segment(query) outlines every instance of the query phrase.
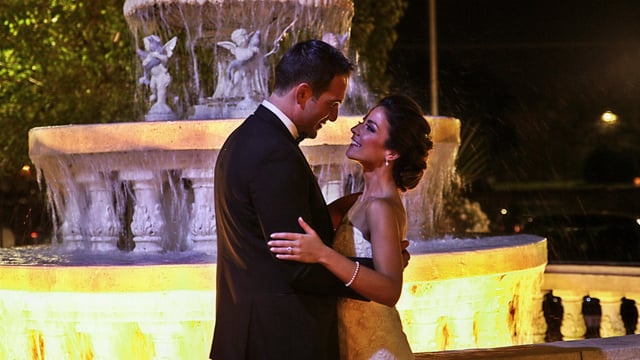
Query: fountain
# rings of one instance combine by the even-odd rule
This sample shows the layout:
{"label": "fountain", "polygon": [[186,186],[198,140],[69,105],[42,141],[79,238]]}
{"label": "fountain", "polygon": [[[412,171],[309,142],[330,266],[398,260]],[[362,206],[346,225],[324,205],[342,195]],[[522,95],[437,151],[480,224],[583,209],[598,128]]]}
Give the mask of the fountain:
{"label": "fountain", "polygon": [[[56,227],[52,247],[3,249],[0,276],[0,310],[4,326],[0,328],[0,352],[3,358],[126,359],[206,359],[211,343],[215,318],[215,227],[213,205],[213,169],[217,150],[230,132],[243,120],[241,116],[259,97],[266,80],[254,81],[248,74],[260,74],[288,43],[307,37],[321,36],[324,29],[316,20],[335,14],[342,24],[352,16],[353,4],[348,0],[304,1],[147,0],[125,2],[124,11],[134,30],[149,36],[157,30],[163,47],[177,36],[173,57],[198,52],[199,39],[213,51],[227,49],[220,42],[240,43],[246,34],[261,34],[260,44],[270,44],[257,52],[263,61],[239,70],[237,54],[214,66],[219,81],[213,96],[202,96],[204,86],[193,84],[203,77],[191,66],[187,72],[189,82],[198,88],[196,101],[174,100],[175,86],[167,85],[162,107],[187,120],[80,125],[33,128],[29,134],[30,155],[45,185]],[[411,261],[405,272],[405,285],[398,306],[409,341],[415,352],[502,346],[540,341],[540,287],[546,262],[546,241],[534,236],[423,240],[439,216],[436,207],[451,176],[459,139],[459,120],[450,118],[428,117],[433,129],[434,146],[423,188],[410,192],[405,200],[410,216]],[[317,175],[327,201],[358,188],[356,166],[342,165],[350,128],[360,116],[341,116],[339,120],[325,125],[317,138],[302,143],[302,148]],[[251,31],[234,22],[244,17],[248,23],[269,18],[271,22]],[[241,93],[231,94],[218,84],[231,81],[245,84]],[[163,65],[177,81],[186,77],[170,71],[184,64],[177,60]],[[330,34],[345,34],[349,29],[335,25]],[[263,16],[274,7],[274,17]],[[177,27],[187,30],[173,35]]]}
{"label": "fountain", "polygon": [[173,64],[178,85],[173,87],[175,93],[180,95],[173,103],[182,119],[206,119],[245,118],[268,94],[268,82],[270,69],[287,47],[301,39],[316,38],[331,39],[334,45],[345,44],[344,40],[348,35],[354,10],[352,0],[250,0],[242,1],[220,0],[129,0],[124,3],[124,14],[135,38],[157,34],[168,39],[178,34],[180,40],[176,49],[177,55]]}

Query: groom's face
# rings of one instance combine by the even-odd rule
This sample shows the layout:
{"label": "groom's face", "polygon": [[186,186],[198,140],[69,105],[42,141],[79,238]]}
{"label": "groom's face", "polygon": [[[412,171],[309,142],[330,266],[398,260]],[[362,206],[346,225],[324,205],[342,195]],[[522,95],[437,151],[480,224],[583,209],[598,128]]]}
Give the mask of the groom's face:
{"label": "groom's face", "polygon": [[339,75],[333,79],[328,89],[316,98],[311,95],[301,106],[302,108],[301,120],[296,124],[300,133],[305,135],[308,138],[315,138],[318,132],[327,121],[333,121],[337,120],[339,107],[342,103],[346,95],[348,80],[347,75]]}

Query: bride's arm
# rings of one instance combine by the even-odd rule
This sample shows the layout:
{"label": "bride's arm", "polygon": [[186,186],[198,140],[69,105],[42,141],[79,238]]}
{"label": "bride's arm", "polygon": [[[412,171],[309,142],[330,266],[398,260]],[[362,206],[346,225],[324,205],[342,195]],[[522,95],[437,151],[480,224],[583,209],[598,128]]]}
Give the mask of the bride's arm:
{"label": "bride's arm", "polygon": [[268,244],[271,250],[279,259],[321,264],[361,295],[373,301],[394,307],[400,296],[402,285],[402,276],[403,264],[400,241],[401,228],[390,205],[383,201],[375,201],[367,208],[367,215],[371,237],[375,270],[358,264],[322,243],[315,232],[303,219],[299,218],[299,222],[306,234],[290,233],[272,233],[272,240]]}
{"label": "bride's arm", "polygon": [[[358,198],[362,193],[361,191],[356,193],[348,194],[334,201],[328,205],[328,209],[330,214],[334,231],[337,228],[345,214],[347,213],[353,204]],[[403,239],[401,241],[401,252],[403,263],[403,268],[407,268],[410,258],[410,253],[406,250],[409,244],[409,240]]]}
{"label": "bride's arm", "polygon": [[[401,295],[403,280],[403,272],[408,260],[404,257],[407,252],[405,248],[407,242],[403,240],[405,226],[405,219],[387,200],[374,200],[366,207],[366,222],[368,227],[372,250],[372,255],[375,271],[367,268],[360,279],[361,283],[356,285],[358,278],[354,282],[354,289],[365,296],[373,300],[390,306],[395,305]],[[371,294],[375,294],[379,300],[374,300]],[[363,291],[358,290],[362,285]],[[374,274],[369,275],[369,271]]]}

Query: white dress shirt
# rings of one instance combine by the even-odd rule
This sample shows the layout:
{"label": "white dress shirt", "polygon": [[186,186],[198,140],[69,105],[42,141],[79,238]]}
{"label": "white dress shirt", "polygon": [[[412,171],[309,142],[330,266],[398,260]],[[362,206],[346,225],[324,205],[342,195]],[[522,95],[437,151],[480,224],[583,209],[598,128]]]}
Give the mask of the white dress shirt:
{"label": "white dress shirt", "polygon": [[284,114],[281,110],[267,100],[266,99],[262,101],[262,105],[271,111],[278,117],[291,133],[294,139],[297,139],[299,135],[296,127],[289,117]]}

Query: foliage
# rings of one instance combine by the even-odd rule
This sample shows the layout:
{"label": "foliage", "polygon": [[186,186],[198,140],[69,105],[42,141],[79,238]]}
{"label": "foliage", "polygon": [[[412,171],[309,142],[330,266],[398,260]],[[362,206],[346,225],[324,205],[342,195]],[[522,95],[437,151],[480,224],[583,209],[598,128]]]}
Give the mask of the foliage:
{"label": "foliage", "polygon": [[352,48],[356,50],[360,58],[359,65],[365,81],[373,92],[380,97],[386,95],[391,83],[387,70],[387,65],[389,61],[389,54],[397,39],[396,26],[402,17],[408,4],[408,0],[354,0],[355,12],[352,22],[352,27],[350,43]]}
{"label": "foliage", "polygon": [[490,230],[490,221],[488,217],[481,208],[480,203],[469,200],[462,192],[460,188],[445,198],[443,211],[448,223],[449,229],[455,233],[461,235],[472,233],[488,233]]}
{"label": "foliage", "polygon": [[0,145],[3,155],[0,165],[0,175],[16,173],[28,160],[28,130],[34,127],[67,124],[117,122],[133,118],[132,60],[127,28],[122,12],[123,1],[26,0],[5,0],[0,7],[0,34],[4,42],[0,54],[0,124],[5,130],[0,137]]}

